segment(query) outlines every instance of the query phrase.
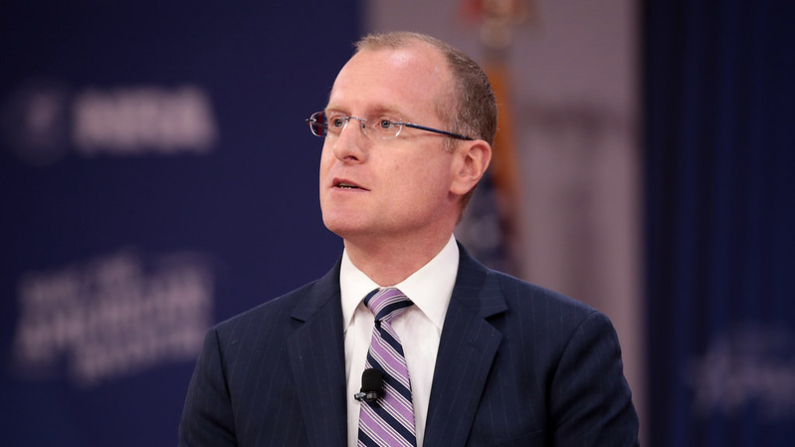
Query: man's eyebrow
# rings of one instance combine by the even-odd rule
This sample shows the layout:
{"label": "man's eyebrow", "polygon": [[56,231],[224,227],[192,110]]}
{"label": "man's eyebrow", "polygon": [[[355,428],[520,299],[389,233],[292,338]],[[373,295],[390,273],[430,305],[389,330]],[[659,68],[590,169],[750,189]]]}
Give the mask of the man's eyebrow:
{"label": "man's eyebrow", "polygon": [[[364,114],[369,116],[385,114],[394,117],[400,117],[401,119],[405,118],[405,114],[399,107],[390,105],[376,105],[378,106],[367,107]],[[341,107],[334,105],[327,105],[323,112],[329,113],[336,112],[334,113],[350,114],[347,108]]]}
{"label": "man's eyebrow", "polygon": [[395,106],[387,105],[381,105],[368,110],[368,114],[379,114],[398,115],[402,116],[404,114],[399,107]]}
{"label": "man's eyebrow", "polygon": [[328,105],[322,110],[326,113],[334,112],[343,113],[344,115],[345,111],[344,113],[341,108],[336,107]]}

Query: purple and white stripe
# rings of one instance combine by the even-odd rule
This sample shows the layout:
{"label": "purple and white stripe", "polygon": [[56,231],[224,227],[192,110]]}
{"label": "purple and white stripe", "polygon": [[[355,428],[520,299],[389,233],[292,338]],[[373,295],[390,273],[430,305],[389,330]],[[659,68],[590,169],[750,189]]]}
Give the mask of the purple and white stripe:
{"label": "purple and white stripe", "polygon": [[416,447],[416,434],[414,424],[414,411],[411,396],[411,387],[405,358],[399,338],[391,326],[391,322],[413,304],[399,289],[388,288],[374,291],[365,298],[365,303],[374,315],[376,321],[367,357],[366,368],[378,368],[384,373],[384,395],[374,403],[362,402],[360,410],[358,445],[362,447]]}

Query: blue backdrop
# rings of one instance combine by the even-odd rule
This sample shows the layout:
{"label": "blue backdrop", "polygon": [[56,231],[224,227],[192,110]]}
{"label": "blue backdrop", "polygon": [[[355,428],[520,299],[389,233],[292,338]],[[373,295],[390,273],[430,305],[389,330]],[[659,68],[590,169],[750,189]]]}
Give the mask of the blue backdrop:
{"label": "blue backdrop", "polygon": [[322,141],[310,135],[303,119],[324,106],[335,74],[347,59],[360,32],[358,3],[329,1],[226,3],[203,1],[9,1],[0,2],[0,303],[0,425],[3,446],[174,446],[179,416],[198,347],[198,336],[210,325],[322,275],[338,257],[342,243],[322,226],[317,199],[317,169]]}
{"label": "blue backdrop", "polygon": [[795,209],[795,71],[795,8],[791,2],[770,0],[752,2],[739,0],[701,1],[678,0],[666,2],[645,2],[645,92],[646,210],[649,412],[646,428],[651,447],[755,447],[792,446],[795,435]]}

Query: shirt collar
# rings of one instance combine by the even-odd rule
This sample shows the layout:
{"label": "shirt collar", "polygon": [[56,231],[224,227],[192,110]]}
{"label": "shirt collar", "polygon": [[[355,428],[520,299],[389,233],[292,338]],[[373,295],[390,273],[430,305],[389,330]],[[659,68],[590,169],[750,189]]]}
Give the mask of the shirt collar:
{"label": "shirt collar", "polygon": [[[455,283],[458,269],[459,257],[459,250],[453,235],[443,249],[429,262],[402,282],[394,286],[400,290],[441,330]],[[343,251],[340,270],[340,288],[345,332],[350,325],[357,307],[368,293],[379,286],[356,267],[349,259],[347,251]]]}

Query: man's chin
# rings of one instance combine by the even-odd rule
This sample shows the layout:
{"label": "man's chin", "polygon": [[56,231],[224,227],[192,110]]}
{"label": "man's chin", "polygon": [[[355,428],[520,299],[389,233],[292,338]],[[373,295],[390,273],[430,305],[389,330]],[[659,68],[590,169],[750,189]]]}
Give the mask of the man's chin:
{"label": "man's chin", "polygon": [[323,216],[323,222],[326,228],[333,233],[343,238],[349,237],[361,231],[361,224],[357,224],[354,220],[348,218],[332,217]]}

